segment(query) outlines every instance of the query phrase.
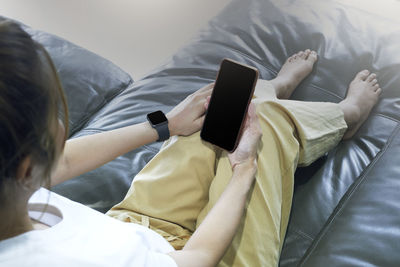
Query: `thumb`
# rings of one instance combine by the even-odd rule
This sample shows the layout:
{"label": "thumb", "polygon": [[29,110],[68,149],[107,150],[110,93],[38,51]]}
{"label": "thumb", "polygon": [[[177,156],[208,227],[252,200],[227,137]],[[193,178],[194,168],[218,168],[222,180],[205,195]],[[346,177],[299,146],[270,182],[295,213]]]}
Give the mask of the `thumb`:
{"label": "thumb", "polygon": [[194,121],[195,125],[197,126],[199,130],[202,128],[204,122],[205,116],[203,115],[204,116],[200,117]]}
{"label": "thumb", "polygon": [[207,111],[210,102],[211,96],[207,96],[206,101],[204,105],[204,106]]}

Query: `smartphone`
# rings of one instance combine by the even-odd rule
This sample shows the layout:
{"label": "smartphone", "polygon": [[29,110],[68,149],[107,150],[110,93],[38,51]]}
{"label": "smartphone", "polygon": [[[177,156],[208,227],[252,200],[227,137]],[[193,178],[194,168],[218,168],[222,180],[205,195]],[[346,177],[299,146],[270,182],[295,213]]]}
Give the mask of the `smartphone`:
{"label": "smartphone", "polygon": [[258,69],[229,59],[224,59],[221,63],[215,83],[200,135],[202,139],[228,151],[233,152],[237,147],[241,132],[246,116],[249,104],[252,98],[258,77]]}

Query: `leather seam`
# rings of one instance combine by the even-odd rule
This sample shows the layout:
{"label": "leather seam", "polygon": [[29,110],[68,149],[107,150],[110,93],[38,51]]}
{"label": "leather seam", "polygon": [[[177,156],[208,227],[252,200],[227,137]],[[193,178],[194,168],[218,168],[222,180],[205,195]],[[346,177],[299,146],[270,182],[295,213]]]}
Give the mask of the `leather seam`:
{"label": "leather seam", "polygon": [[154,153],[158,153],[160,150],[161,149],[157,149],[152,147],[148,145],[146,145],[142,146],[150,152]]}
{"label": "leather seam", "polygon": [[[274,70],[271,66],[265,64],[265,62],[260,60],[237,49],[233,47],[229,46],[228,47],[225,43],[219,42],[215,42],[207,41],[207,42],[219,44],[223,45],[223,46],[229,50],[233,51],[249,59],[250,60],[256,61],[258,64],[268,71],[274,75],[277,75],[278,71]],[[307,86],[309,86],[324,92],[325,93],[338,99],[339,100],[343,100],[343,97],[340,96],[335,94],[328,90],[318,86],[312,83],[311,83]]]}
{"label": "leather seam", "polygon": [[88,123],[92,117],[110,102],[119,95],[126,90],[129,86],[133,84],[133,82],[132,78],[130,78],[129,83],[124,87],[116,91],[108,97],[105,97],[100,105],[90,113],[87,114],[78,121],[76,122],[74,127],[70,130],[69,136],[71,136],[84,129],[88,124]]}
{"label": "leather seam", "polygon": [[204,42],[202,43],[204,43],[208,42],[214,44],[218,44],[223,45],[224,48],[228,48],[227,49],[237,53],[249,59],[250,60],[256,61],[260,66],[264,67],[267,71],[271,72],[276,75],[278,72],[268,66],[265,65],[265,62],[262,62],[261,60],[254,57],[239,50],[239,49],[229,46],[228,47],[226,43],[224,43],[216,41],[210,42],[212,41],[208,40]]}
{"label": "leather seam", "polygon": [[301,259],[299,263],[299,266],[303,265],[310,256],[314,251],[317,246],[322,239],[329,230],[330,227],[338,216],[342,213],[343,209],[347,204],[351,198],[353,194],[358,188],[367,179],[367,175],[371,170],[374,165],[380,160],[382,156],[386,151],[396,135],[400,129],[400,125],[399,123],[393,131],[385,145],[380,152],[379,151],[372,161],[362,173],[353,185],[345,194],[341,199],[339,203],[336,207],[327,221],[324,225],[322,229],[314,240]]}
{"label": "leather seam", "polygon": [[381,113],[378,113],[374,114],[374,115],[382,117],[393,121],[397,123],[400,123],[400,120],[399,120],[395,118],[390,117]]}
{"label": "leather seam", "polygon": [[313,88],[316,89],[317,89],[324,92],[325,93],[338,99],[339,100],[343,100],[344,98],[340,96],[335,94],[328,90],[318,86],[312,83],[311,82],[308,86]]}
{"label": "leather seam", "polygon": [[311,241],[313,241],[313,238],[311,236],[299,229],[292,229],[291,231],[296,234]]}

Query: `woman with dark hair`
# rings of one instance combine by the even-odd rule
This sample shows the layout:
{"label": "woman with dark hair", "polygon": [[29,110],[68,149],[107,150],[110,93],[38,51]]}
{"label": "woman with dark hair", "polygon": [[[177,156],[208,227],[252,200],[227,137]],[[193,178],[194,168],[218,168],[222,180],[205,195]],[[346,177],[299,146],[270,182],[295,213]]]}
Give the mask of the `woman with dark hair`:
{"label": "woman with dark hair", "polygon": [[[131,150],[159,139],[159,132],[146,122],[111,131],[66,141],[68,122],[68,112],[63,91],[53,64],[47,52],[15,23],[3,20],[0,24],[0,173],[0,265],[9,266],[39,265],[44,266],[213,266],[260,266],[277,265],[288,221],[293,190],[294,172],[297,165],[308,165],[343,139],[352,137],[378,100],[381,90],[374,74],[364,71],[358,73],[350,85],[346,99],[338,104],[300,102],[287,100],[300,82],[310,73],[317,58],[316,52],[308,50],[299,52],[288,59],[275,79],[268,81],[259,80],[238,147],[232,154],[201,141],[198,132],[202,126],[212,87],[208,85],[188,97],[167,114],[170,138],[163,146],[161,150],[135,178],[125,199],[105,215],[44,189],[93,169]],[[64,113],[64,124],[56,117],[61,106]]]}

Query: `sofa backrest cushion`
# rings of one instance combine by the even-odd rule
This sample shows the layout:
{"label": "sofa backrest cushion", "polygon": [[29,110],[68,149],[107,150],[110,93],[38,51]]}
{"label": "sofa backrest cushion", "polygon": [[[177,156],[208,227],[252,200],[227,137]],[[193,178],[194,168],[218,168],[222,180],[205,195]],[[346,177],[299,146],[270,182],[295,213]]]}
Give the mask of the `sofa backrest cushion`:
{"label": "sofa backrest cushion", "polygon": [[110,61],[90,51],[68,41],[55,35],[38,30],[33,29],[20,23],[24,30],[32,36],[34,40],[43,45],[50,55],[59,74],[60,79],[68,101],[70,131],[68,136],[71,136],[82,128],[93,114],[101,108],[133,82],[131,76]]}

